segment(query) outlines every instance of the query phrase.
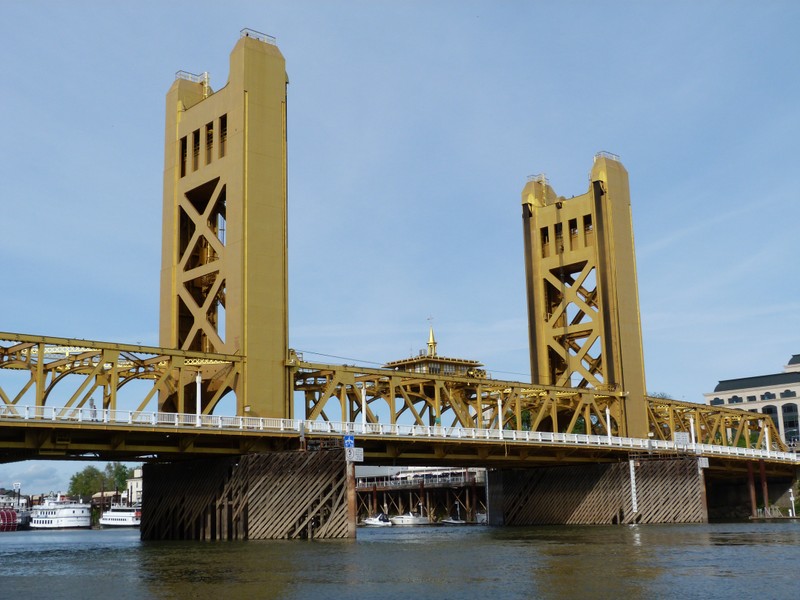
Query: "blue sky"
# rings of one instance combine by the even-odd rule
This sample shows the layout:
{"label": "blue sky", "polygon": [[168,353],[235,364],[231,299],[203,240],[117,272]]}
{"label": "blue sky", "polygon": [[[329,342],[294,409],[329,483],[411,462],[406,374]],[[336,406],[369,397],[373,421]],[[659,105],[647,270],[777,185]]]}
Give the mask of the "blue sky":
{"label": "blue sky", "polygon": [[[0,330],[6,331],[157,345],[165,94],[178,70],[209,73],[215,90],[226,83],[229,54],[244,26],[276,36],[289,72],[289,202],[290,344],[311,358],[338,363],[325,354],[379,363],[404,357],[424,346],[431,316],[442,355],[480,359],[494,377],[524,380],[529,371],[520,194],[528,175],[544,171],[559,195],[584,194],[594,153],[603,150],[618,154],[629,171],[648,390],[696,402],[721,379],[777,372],[800,347],[800,286],[797,275],[799,203],[796,173],[800,159],[800,82],[796,75],[800,5],[794,2],[461,1],[129,2],[48,2],[5,0],[0,6],[0,100],[3,117],[0,169],[3,185],[3,293],[0,297]],[[81,463],[30,462],[0,466],[0,486],[19,480],[29,493],[64,488]]]}

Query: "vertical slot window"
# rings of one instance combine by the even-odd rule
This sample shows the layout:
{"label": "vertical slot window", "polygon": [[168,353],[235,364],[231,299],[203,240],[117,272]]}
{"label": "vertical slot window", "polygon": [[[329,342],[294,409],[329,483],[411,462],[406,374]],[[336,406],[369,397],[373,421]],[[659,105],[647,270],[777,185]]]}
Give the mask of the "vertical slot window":
{"label": "vertical slot window", "polygon": [[589,246],[593,244],[593,231],[592,216],[591,214],[583,215],[584,245]]}
{"label": "vertical slot window", "polygon": [[557,254],[563,252],[563,227],[562,223],[555,223],[555,250]]}
{"label": "vertical slot window", "polygon": [[542,227],[540,230],[541,251],[541,255],[544,259],[549,256],[549,227]]}
{"label": "vertical slot window", "polygon": [[185,135],[180,141],[180,177],[184,177],[186,175],[187,155],[188,148],[187,147],[187,138]]}
{"label": "vertical slot window", "polygon": [[227,115],[222,115],[219,120],[219,156],[220,158],[224,157],[226,153],[227,137]]}
{"label": "vertical slot window", "polygon": [[205,157],[205,164],[207,165],[212,162],[213,146],[213,121],[206,124],[205,129],[205,144],[206,148]]}
{"label": "vertical slot window", "polygon": [[569,233],[569,246],[571,250],[578,246],[577,242],[578,238],[578,222],[577,218],[573,219],[569,219],[568,223]]}
{"label": "vertical slot window", "polygon": [[192,154],[192,170],[195,171],[198,169],[199,165],[200,141],[200,129],[193,131],[192,138],[192,143],[193,147]]}

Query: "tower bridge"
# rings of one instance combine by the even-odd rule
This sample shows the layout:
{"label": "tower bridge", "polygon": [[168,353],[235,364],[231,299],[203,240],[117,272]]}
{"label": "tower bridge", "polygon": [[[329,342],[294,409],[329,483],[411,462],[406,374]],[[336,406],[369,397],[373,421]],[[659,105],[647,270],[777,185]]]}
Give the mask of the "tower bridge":
{"label": "tower bridge", "polygon": [[[587,193],[568,199],[556,194],[543,175],[531,177],[521,191],[532,382],[493,380],[473,364],[471,369],[408,369],[409,361],[396,361],[381,369],[307,362],[288,346],[286,207],[286,74],[284,60],[273,38],[245,29],[231,54],[229,82],[215,92],[208,78],[180,72],[167,94],[159,347],[153,347],[0,332],[0,461],[46,458],[145,460],[145,509],[141,534],[147,538],[248,538],[355,535],[353,466],[339,447],[343,435],[354,435],[367,464],[489,466],[490,519],[497,523],[698,521],[708,519],[711,504],[745,504],[756,511],[755,472],[758,468],[766,505],[793,482],[798,461],[785,447],[768,415],[652,397],[646,395],[627,173],[616,155],[596,155]],[[233,406],[233,415],[222,415],[222,406]]]}

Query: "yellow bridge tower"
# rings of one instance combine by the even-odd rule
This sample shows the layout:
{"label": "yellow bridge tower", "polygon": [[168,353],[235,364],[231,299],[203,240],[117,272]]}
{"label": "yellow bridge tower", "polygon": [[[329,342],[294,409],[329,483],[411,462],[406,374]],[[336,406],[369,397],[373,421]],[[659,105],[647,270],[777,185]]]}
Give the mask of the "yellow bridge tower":
{"label": "yellow bridge tower", "polygon": [[626,402],[616,404],[614,418],[622,435],[646,438],[649,432],[631,210],[627,172],[616,156],[606,153],[596,155],[590,175],[590,187],[588,193],[568,199],[557,195],[542,175],[531,177],[523,190],[522,197],[527,286],[531,375],[534,384],[627,392]]}
{"label": "yellow bridge tower", "polygon": [[[238,414],[265,417],[290,417],[290,385],[285,366],[288,340],[287,311],[287,262],[286,75],[284,58],[271,37],[246,29],[231,53],[228,85],[215,92],[209,85],[208,76],[179,72],[166,97],[166,119],[160,319],[160,346],[184,350],[245,356],[239,374],[203,373],[202,412],[208,413],[214,409],[211,399],[218,399],[228,391],[213,388],[222,386],[236,393]],[[194,382],[183,382],[174,393],[161,393],[158,406],[161,411],[193,412],[196,407]]]}

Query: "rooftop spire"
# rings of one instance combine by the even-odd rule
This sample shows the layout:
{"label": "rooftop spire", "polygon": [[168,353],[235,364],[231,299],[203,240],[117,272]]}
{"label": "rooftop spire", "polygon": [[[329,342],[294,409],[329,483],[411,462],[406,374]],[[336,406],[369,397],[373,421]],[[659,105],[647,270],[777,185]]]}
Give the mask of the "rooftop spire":
{"label": "rooftop spire", "polygon": [[427,344],[428,348],[428,356],[432,357],[436,357],[436,346],[437,344],[435,340],[432,326],[431,324],[429,332],[429,339]]}

